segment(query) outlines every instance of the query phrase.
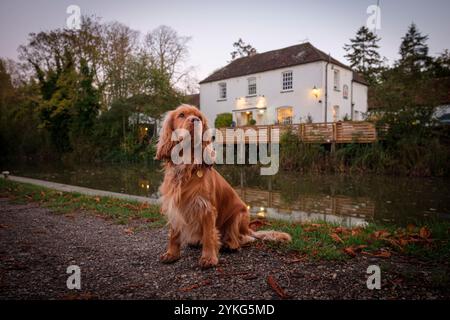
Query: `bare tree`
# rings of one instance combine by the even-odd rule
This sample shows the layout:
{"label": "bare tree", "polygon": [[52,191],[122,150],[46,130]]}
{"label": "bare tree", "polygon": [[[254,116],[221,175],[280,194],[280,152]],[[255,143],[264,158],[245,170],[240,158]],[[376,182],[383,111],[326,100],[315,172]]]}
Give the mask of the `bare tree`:
{"label": "bare tree", "polygon": [[185,68],[185,61],[188,56],[188,49],[187,44],[191,38],[189,37],[181,36],[173,29],[163,24],[145,35],[145,44],[147,52],[152,58],[157,67],[162,72],[167,74],[173,84],[177,84],[184,78],[188,76],[191,70]]}
{"label": "bare tree", "polygon": [[232,61],[233,60],[237,58],[255,55],[257,51],[254,47],[249,44],[246,44],[240,37],[237,42],[233,43],[233,46],[235,50],[231,52]]}

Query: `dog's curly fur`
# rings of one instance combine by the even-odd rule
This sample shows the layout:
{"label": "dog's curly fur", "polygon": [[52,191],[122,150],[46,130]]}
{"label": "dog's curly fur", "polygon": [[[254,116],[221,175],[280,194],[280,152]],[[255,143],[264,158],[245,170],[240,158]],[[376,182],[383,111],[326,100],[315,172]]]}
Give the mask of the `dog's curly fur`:
{"label": "dog's curly fur", "polygon": [[[171,151],[177,142],[171,140],[172,132],[176,129],[185,129],[192,133],[194,120],[200,121],[204,132],[208,127],[205,116],[195,107],[187,105],[182,105],[168,113],[162,127],[157,147],[156,159],[162,160],[165,172],[164,180],[160,187],[162,211],[167,217],[170,228],[168,250],[161,257],[161,261],[167,263],[174,262],[180,258],[180,249],[183,244],[202,244],[202,254],[200,260],[201,267],[205,268],[214,266],[218,264],[218,253],[221,246],[234,250],[257,238],[278,241],[291,241],[290,236],[285,233],[273,231],[266,231],[254,232],[249,227],[249,211],[236,192],[220,174],[211,166],[204,163],[200,164],[174,164],[171,160]],[[205,141],[202,145],[203,151],[207,148],[211,152],[215,152],[208,147],[209,142]],[[202,174],[197,174],[199,170]]]}

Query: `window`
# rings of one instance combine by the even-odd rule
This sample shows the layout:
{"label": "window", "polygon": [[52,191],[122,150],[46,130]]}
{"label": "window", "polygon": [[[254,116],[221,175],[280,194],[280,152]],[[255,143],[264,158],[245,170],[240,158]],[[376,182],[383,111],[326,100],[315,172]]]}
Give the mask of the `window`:
{"label": "window", "polygon": [[343,88],[343,97],[344,99],[348,99],[349,91],[348,85],[344,85]]}
{"label": "window", "polygon": [[254,77],[248,79],[248,94],[249,96],[256,95],[257,91],[256,82],[256,78]]}
{"label": "window", "polygon": [[293,89],[293,75],[292,71],[287,71],[282,73],[282,90],[284,91]]}
{"label": "window", "polygon": [[281,107],[277,109],[277,122],[280,124],[292,124],[293,122],[293,108],[291,107]]}
{"label": "window", "polygon": [[223,99],[222,100],[227,98],[227,88],[226,83],[219,83],[219,99]]}
{"label": "window", "polygon": [[340,85],[340,71],[338,70],[334,70],[334,90],[339,91]]}

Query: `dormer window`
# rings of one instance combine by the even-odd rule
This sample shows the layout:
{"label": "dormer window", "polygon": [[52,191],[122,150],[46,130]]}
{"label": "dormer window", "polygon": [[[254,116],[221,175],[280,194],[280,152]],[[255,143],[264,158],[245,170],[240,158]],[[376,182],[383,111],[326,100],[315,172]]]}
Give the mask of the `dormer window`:
{"label": "dormer window", "polygon": [[226,83],[220,83],[218,84],[219,90],[219,99],[221,100],[225,100],[227,97],[227,88]]}
{"label": "dormer window", "polygon": [[252,78],[248,78],[248,95],[251,96],[255,95],[257,94],[257,90],[256,79],[255,77],[250,77]]}
{"label": "dormer window", "polygon": [[283,91],[292,90],[293,88],[293,72],[291,71],[286,71],[282,73],[282,89]]}

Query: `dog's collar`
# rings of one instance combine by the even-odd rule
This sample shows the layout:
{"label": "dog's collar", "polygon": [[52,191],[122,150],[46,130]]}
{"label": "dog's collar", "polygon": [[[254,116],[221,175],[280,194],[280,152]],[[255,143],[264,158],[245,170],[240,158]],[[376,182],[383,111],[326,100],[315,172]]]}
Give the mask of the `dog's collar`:
{"label": "dog's collar", "polygon": [[203,170],[202,169],[198,169],[196,172],[196,174],[198,178],[202,178],[204,173],[203,174]]}

